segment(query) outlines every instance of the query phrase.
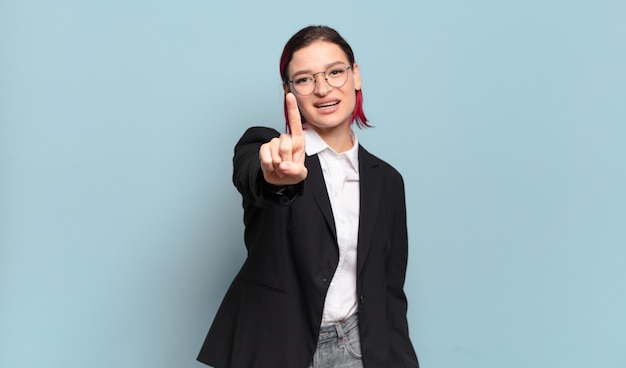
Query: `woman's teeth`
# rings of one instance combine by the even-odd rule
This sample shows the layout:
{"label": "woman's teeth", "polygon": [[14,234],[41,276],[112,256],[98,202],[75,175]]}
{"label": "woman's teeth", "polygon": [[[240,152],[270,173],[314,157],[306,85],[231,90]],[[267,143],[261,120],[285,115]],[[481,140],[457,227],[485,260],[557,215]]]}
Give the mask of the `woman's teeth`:
{"label": "woman's teeth", "polygon": [[317,105],[318,108],[330,107],[335,105],[339,103],[338,101],[333,101],[335,102],[331,102],[323,104]]}

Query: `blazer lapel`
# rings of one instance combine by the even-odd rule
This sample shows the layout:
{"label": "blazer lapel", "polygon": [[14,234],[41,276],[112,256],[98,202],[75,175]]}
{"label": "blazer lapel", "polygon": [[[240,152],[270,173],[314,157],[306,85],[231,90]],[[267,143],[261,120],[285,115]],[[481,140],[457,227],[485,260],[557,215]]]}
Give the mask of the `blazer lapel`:
{"label": "blazer lapel", "polygon": [[361,271],[370,248],[370,242],[376,222],[376,218],[380,201],[380,197],[382,190],[382,178],[377,173],[377,168],[380,164],[372,155],[359,145],[360,202],[357,261],[357,272]]}
{"label": "blazer lapel", "polygon": [[315,200],[336,240],[336,232],[335,223],[330,202],[321,167],[318,156],[319,155],[305,156],[305,162],[308,172],[306,184],[309,186]]}

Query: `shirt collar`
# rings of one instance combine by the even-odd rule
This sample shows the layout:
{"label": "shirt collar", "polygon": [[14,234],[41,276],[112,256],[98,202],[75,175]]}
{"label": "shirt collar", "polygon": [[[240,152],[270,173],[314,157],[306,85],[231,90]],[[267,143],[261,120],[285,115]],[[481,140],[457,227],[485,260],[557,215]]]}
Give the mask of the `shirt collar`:
{"label": "shirt collar", "polygon": [[304,124],[303,132],[305,139],[305,151],[308,157],[320,153],[323,151],[327,150],[336,155],[340,155],[345,154],[356,171],[357,172],[359,171],[358,158],[358,149],[359,143],[356,135],[353,130],[351,132],[353,143],[352,148],[340,154],[336,153],[332,148],[328,146],[324,140],[319,135],[316,131],[306,124]]}

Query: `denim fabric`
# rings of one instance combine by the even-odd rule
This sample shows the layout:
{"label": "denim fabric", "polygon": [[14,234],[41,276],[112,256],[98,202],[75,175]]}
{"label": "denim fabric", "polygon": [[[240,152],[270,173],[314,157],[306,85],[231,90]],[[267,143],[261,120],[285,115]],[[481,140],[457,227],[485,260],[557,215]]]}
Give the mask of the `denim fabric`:
{"label": "denim fabric", "polygon": [[358,315],[353,315],[346,320],[330,326],[326,326],[321,328],[318,340],[317,348],[314,354],[313,361],[308,368],[363,368],[358,322]]}

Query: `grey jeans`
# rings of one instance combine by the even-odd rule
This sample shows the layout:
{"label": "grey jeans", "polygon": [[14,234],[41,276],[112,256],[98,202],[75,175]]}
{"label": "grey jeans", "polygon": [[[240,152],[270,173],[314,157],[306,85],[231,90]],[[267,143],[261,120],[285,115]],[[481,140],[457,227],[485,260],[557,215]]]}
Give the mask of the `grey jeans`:
{"label": "grey jeans", "polygon": [[317,348],[314,354],[313,360],[309,368],[363,368],[358,321],[356,314],[343,321],[330,326],[326,326],[321,328],[318,340]]}

